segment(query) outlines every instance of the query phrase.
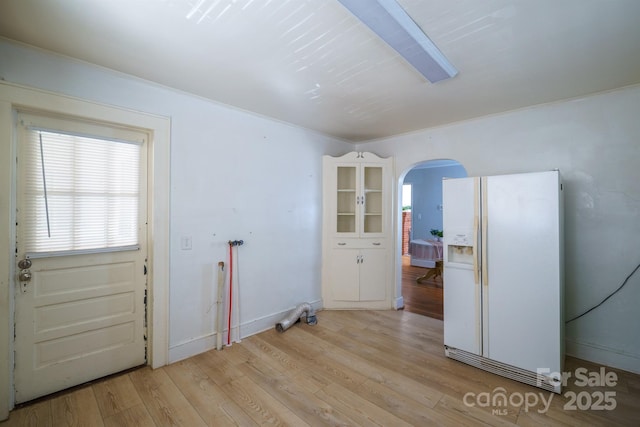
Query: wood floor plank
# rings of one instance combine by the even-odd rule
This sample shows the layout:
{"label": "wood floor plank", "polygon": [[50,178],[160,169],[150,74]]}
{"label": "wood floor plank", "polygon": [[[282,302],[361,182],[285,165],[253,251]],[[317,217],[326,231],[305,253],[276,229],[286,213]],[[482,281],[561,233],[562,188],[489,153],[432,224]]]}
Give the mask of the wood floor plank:
{"label": "wood floor plank", "polygon": [[45,401],[40,401],[30,405],[22,407],[11,412],[7,421],[0,423],[2,427],[54,427],[51,410],[51,400],[47,400]]}
{"label": "wood floor plank", "polygon": [[195,409],[171,380],[164,369],[151,370],[151,368],[143,368],[130,373],[129,375],[154,422],[159,426],[187,426],[191,427],[206,426],[205,422],[199,415]]}
{"label": "wood floor plank", "polygon": [[291,357],[284,351],[272,345],[258,336],[253,336],[243,341],[244,347],[249,351],[279,372],[296,372],[303,368],[300,357]]}
{"label": "wood floor plank", "polygon": [[[446,393],[462,398],[467,391],[480,392],[488,386],[496,387],[503,384],[505,380],[487,372],[479,370],[468,365],[446,358],[443,353],[432,358],[428,352],[421,353],[415,357],[410,352],[406,354],[391,354],[378,351],[352,337],[346,337],[341,333],[329,334],[321,329],[315,334],[321,338],[332,341],[339,348],[347,349],[353,355],[357,355],[366,360],[374,366],[383,367],[390,371],[400,374],[409,376],[420,383],[434,384],[435,388]],[[525,391],[527,386],[511,380],[510,387],[517,391]]]}
{"label": "wood floor plank", "polygon": [[105,427],[155,427],[156,425],[143,403],[130,407],[129,407],[110,416],[104,418]]}
{"label": "wood floor plank", "polygon": [[390,412],[414,426],[431,425],[452,425],[460,423],[455,418],[433,410],[434,405],[430,403],[427,406],[418,402],[422,399],[415,399],[415,394],[410,389],[405,389],[400,392],[393,389],[384,384],[371,380],[367,380],[358,391],[358,395],[377,406]]}
{"label": "wood floor plank", "polygon": [[628,392],[636,396],[640,399],[640,376],[634,375],[628,373],[624,373],[626,374],[621,375],[621,379],[627,383]]}
{"label": "wood floor plank", "polygon": [[255,359],[246,363],[241,367],[246,373],[246,377],[251,379],[262,387],[269,394],[277,399],[298,416],[310,425],[315,426],[346,426],[350,424],[350,419],[317,397],[311,392],[299,385],[289,376],[285,373],[277,373],[261,359]]}
{"label": "wood floor plank", "polygon": [[220,386],[222,386],[244,374],[235,368],[236,364],[230,362],[221,354],[228,350],[226,349],[218,351],[210,351],[197,355],[192,358],[211,380]]}
{"label": "wood floor plank", "polygon": [[246,376],[242,376],[229,382],[224,391],[239,405],[244,408],[245,412],[258,424],[302,426],[309,426],[309,424],[295,414],[283,404]]}
{"label": "wood floor plank", "polygon": [[[367,357],[371,357],[372,350],[365,354],[360,354],[356,355],[348,351],[343,349],[344,347],[334,345],[325,341],[327,346],[331,346],[330,350],[327,354],[327,358],[346,366],[351,366],[351,369],[357,372],[367,378],[383,384],[390,389],[401,393],[409,393],[412,399],[428,407],[433,407],[437,401],[441,398],[442,393],[436,389],[415,381],[404,374],[369,362]],[[303,341],[308,340],[308,336],[300,335],[299,340]],[[355,390],[352,385],[345,385],[349,390]],[[358,346],[359,350],[366,351],[365,346]],[[318,336],[321,333],[317,330],[314,335]],[[306,334],[302,330],[300,334]],[[384,355],[379,355],[379,357],[384,357]]]}
{"label": "wood floor plank", "polygon": [[[392,329],[387,326],[383,327],[372,326],[365,329],[355,329],[347,326],[338,332],[323,331],[323,334],[343,336],[348,339],[358,343],[366,345],[387,354],[404,355],[408,352],[419,355],[423,361],[428,357],[432,359],[441,357],[445,350],[438,341],[425,338],[420,334],[409,336],[393,334]],[[317,326],[321,329],[325,327],[322,325]]]}
{"label": "wood floor plank", "polygon": [[513,426],[520,410],[511,409],[508,414],[496,415],[484,410],[471,406],[467,405],[462,401],[445,394],[442,399],[439,401],[434,410],[441,413],[454,420],[450,425],[478,425],[501,426]]}
{"label": "wood floor plank", "polygon": [[417,278],[429,272],[431,269],[420,267],[410,265],[410,257],[406,255],[402,257],[402,278],[401,287],[405,310],[438,319],[443,319],[443,284],[442,277],[432,278],[417,283]]}
{"label": "wood floor plank", "polygon": [[244,426],[256,425],[243,409],[234,402],[224,393],[223,389],[214,382],[205,373],[192,358],[165,367],[166,372],[177,387],[206,423],[210,426],[217,426],[223,424],[233,425],[238,422]]}
{"label": "wood floor plank", "polygon": [[142,401],[136,391],[135,388],[128,375],[119,375],[96,383],[93,388],[103,419],[109,417],[134,406],[142,405]]}
{"label": "wood floor plank", "polygon": [[313,359],[308,356],[309,352],[306,346],[299,347],[295,345],[290,345],[291,340],[285,338],[272,336],[277,340],[271,340],[271,337],[267,338],[273,345],[286,352],[290,357],[295,358],[302,367],[301,369],[289,375],[289,376],[302,385],[308,390],[315,393],[318,390],[335,381],[343,384],[348,383],[362,383],[365,379],[361,377],[355,377],[336,368],[335,366],[331,367],[323,363],[316,363]]}
{"label": "wood floor plank", "polygon": [[316,381],[319,385],[324,386],[334,382],[344,385],[346,387],[356,386],[363,383],[368,377],[353,370],[351,366],[339,362],[327,356],[331,351],[331,347],[327,345],[323,340],[315,339],[308,339],[306,335],[302,335],[306,340],[297,339],[301,336],[296,332],[297,328],[291,328],[284,334],[268,331],[264,333],[264,336],[272,340],[276,346],[286,348],[294,352],[313,364],[313,370],[301,370],[300,374],[306,376],[309,381]]}
{"label": "wood floor plank", "polygon": [[228,361],[232,365],[246,362],[249,358],[253,357],[250,351],[247,350],[245,346],[242,345],[242,343],[233,343],[232,345],[223,347],[223,349],[217,353],[217,355]]}
{"label": "wood floor plank", "polygon": [[357,394],[335,383],[316,393],[317,396],[350,418],[356,425],[363,426],[393,426],[398,427],[411,425],[395,415],[381,408],[361,397]]}
{"label": "wood floor plank", "polygon": [[102,427],[104,424],[92,387],[84,387],[63,395],[53,398],[51,402],[51,410],[52,418],[56,427],[77,426],[77,427],[90,426]]}
{"label": "wood floor plank", "polygon": [[322,323],[324,327],[334,331],[340,331],[343,327],[348,326],[359,329],[364,329],[369,326],[369,325],[366,319],[361,317],[359,312],[347,310],[328,310],[322,312]]}
{"label": "wood floor plank", "polygon": [[[364,315],[371,320],[368,324],[366,330],[376,332],[394,339],[406,340],[411,344],[424,344],[425,348],[433,347],[442,349],[443,321],[429,318],[405,311],[402,311],[390,318],[391,311],[367,311]],[[397,327],[398,322],[402,323],[402,327],[399,331]]]}
{"label": "wood floor plank", "polygon": [[261,337],[257,335],[250,338],[262,348],[268,349],[266,354],[265,352],[263,356],[267,362],[270,355],[275,355],[276,360],[272,362],[278,364],[281,368],[281,372],[304,389],[312,393],[314,393],[328,384],[326,377],[322,373],[318,371],[318,375],[313,373],[317,366],[303,354],[301,354],[296,351],[284,351],[288,348],[278,348]]}
{"label": "wood floor plank", "polygon": [[561,426],[584,427],[584,426],[595,427],[628,426],[638,425],[631,423],[621,423],[623,424],[614,423],[601,417],[599,413],[576,411],[565,411],[560,408],[552,408],[546,413],[539,413],[537,410],[521,411],[517,421],[518,426],[534,427],[541,426]]}

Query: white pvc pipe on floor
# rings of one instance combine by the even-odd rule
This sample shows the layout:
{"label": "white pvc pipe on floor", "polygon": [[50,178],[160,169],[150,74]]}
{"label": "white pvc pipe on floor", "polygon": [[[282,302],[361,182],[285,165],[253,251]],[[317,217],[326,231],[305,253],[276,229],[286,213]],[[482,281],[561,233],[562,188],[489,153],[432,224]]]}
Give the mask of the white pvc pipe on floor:
{"label": "white pvc pipe on floor", "polygon": [[318,322],[313,308],[310,304],[305,302],[300,304],[292,311],[280,322],[276,324],[276,330],[279,332],[284,332],[294,324],[304,315],[306,323],[310,325],[314,325]]}

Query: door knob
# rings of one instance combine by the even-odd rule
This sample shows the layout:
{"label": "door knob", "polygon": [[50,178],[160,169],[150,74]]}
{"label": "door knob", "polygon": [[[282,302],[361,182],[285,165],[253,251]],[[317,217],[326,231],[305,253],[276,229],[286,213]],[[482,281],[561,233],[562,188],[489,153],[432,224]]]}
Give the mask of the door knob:
{"label": "door knob", "polygon": [[31,267],[32,263],[30,259],[26,258],[24,259],[23,259],[18,262],[18,266],[21,270],[28,269]]}
{"label": "door knob", "polygon": [[31,280],[32,274],[31,276],[31,272],[27,271],[23,271],[19,273],[19,281],[23,282],[27,282]]}

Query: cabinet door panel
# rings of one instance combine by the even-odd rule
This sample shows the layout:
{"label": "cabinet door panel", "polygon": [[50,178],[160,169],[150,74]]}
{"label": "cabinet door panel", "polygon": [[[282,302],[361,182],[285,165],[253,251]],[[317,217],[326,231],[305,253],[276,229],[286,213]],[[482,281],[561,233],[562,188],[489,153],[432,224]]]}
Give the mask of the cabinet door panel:
{"label": "cabinet door panel", "polygon": [[330,260],[329,285],[331,289],[331,293],[334,300],[343,301],[359,301],[359,270],[358,258],[360,253],[358,249],[334,249],[330,251]]}
{"label": "cabinet door panel", "polygon": [[357,218],[360,198],[358,192],[359,179],[358,174],[358,167],[355,165],[339,165],[336,169],[336,224],[335,233],[359,233]]}
{"label": "cabinet door panel", "polygon": [[386,291],[387,287],[386,278],[387,259],[386,255],[387,251],[383,249],[363,249],[361,252],[362,261],[360,264],[360,301],[377,301],[386,299]]}
{"label": "cabinet door panel", "polygon": [[383,180],[384,176],[384,169],[380,166],[371,166],[367,165],[362,168],[362,177],[361,181],[363,184],[360,190],[362,194],[361,205],[361,213],[360,217],[362,222],[360,228],[363,236],[383,233],[384,215],[385,210],[384,205],[385,201]]}

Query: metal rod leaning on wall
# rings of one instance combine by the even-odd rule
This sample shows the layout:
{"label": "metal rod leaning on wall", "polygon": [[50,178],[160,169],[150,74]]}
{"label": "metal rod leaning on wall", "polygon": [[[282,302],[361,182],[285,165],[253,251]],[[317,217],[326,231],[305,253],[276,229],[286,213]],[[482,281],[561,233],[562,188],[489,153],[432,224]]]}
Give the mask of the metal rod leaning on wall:
{"label": "metal rod leaning on wall", "polygon": [[[228,323],[227,346],[231,346],[232,324],[233,298],[233,247],[240,246],[244,244],[244,240],[228,240],[229,248],[229,284]],[[239,312],[239,305],[238,298],[236,298],[237,324],[236,326],[237,330],[237,342],[241,341],[240,340],[240,333],[239,326],[240,321]],[[239,294],[238,289],[236,289],[236,294]],[[236,283],[236,288],[238,287]]]}
{"label": "metal rod leaning on wall", "polygon": [[225,282],[224,262],[220,261],[218,264],[218,273],[217,294],[217,298],[216,302],[217,306],[216,317],[216,349],[221,351],[222,347],[224,314],[224,309],[223,302]]}

